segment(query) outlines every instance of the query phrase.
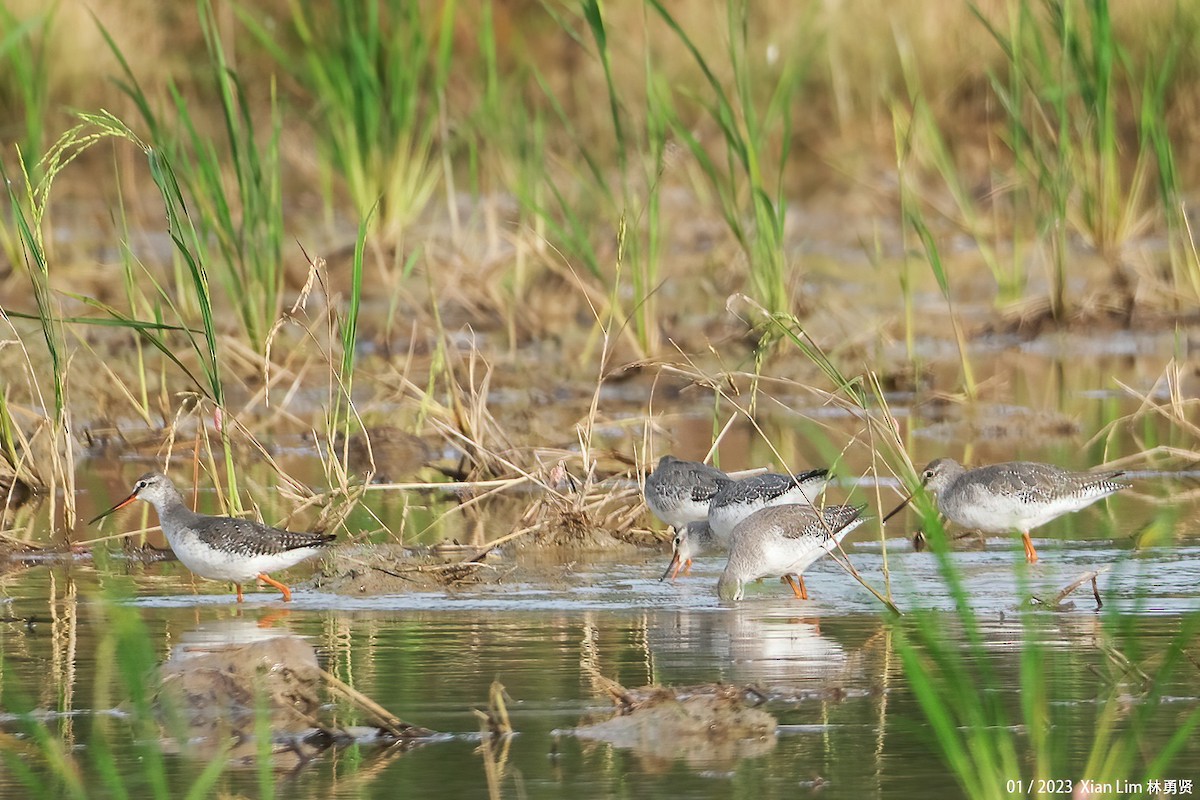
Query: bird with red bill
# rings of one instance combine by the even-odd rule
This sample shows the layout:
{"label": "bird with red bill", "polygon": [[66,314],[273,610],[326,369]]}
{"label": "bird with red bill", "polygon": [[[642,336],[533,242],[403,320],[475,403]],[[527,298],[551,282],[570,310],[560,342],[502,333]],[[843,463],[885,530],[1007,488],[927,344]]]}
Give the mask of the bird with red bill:
{"label": "bird with red bill", "polygon": [[270,577],[268,573],[288,568],[319,554],[337,537],[333,534],[294,532],[272,527],[253,520],[200,514],[187,507],[177,489],[167,476],[157,471],[140,476],[129,496],[88,522],[92,524],[140,499],[154,505],[163,532],[175,555],[188,569],[204,578],[231,581],[236,585],[238,603],[244,601],[243,584],[257,578],[280,590],[284,601],[291,601],[291,591],[287,585]]}

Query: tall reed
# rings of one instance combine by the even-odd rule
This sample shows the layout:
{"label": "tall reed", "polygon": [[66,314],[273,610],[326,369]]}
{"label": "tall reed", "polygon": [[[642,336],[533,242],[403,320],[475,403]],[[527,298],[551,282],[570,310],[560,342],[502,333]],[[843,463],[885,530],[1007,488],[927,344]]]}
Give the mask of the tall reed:
{"label": "tall reed", "polygon": [[[23,130],[18,142],[22,170],[36,181],[40,178],[38,162],[46,143],[46,124],[51,106],[51,97],[49,81],[51,49],[47,44],[52,32],[57,11],[57,3],[51,3],[40,12],[22,19],[6,4],[0,6],[0,97],[15,97]],[[5,229],[0,225],[0,237]]]}
{"label": "tall reed", "polygon": [[[198,312],[200,328],[194,328],[190,317],[150,275],[146,274],[146,284],[156,289],[162,301],[178,322],[172,325],[162,322],[161,305],[154,303],[156,319],[143,320],[84,296],[72,294],[74,298],[103,312],[107,318],[62,318],[60,314],[46,315],[56,325],[65,322],[123,327],[150,343],[191,380],[212,404],[225,454],[225,464],[231,497],[237,497],[232,489],[237,483],[229,440],[229,429],[222,421],[225,410],[225,396],[218,334],[214,317],[214,306],[207,272],[202,261],[203,246],[196,226],[192,220],[171,160],[165,153],[146,144],[122,121],[108,112],[77,114],[81,122],[63,135],[44,159],[45,176],[31,196],[41,208],[49,205],[51,188],[56,177],[84,152],[98,142],[115,139],[135,144],[146,155],[151,177],[162,197],[167,219],[167,229],[175,248],[175,254],[186,270],[187,282],[181,289]],[[176,347],[163,336],[168,332],[177,332],[184,337],[195,354],[202,374],[196,376],[174,351]]]}
{"label": "tall reed", "polygon": [[[659,347],[658,291],[662,229],[660,200],[669,127],[662,80],[657,73],[649,45],[643,48],[644,108],[632,113],[627,109],[613,77],[612,62],[615,54],[611,50],[601,4],[596,0],[586,0],[582,10],[602,65],[616,148],[616,167],[620,188],[618,193],[607,192],[610,204],[619,207],[617,262],[612,297],[614,309],[619,303],[618,295],[622,270],[628,265],[631,276],[634,308],[631,312],[636,340],[644,354],[656,353]],[[600,184],[607,190],[607,181]]]}
{"label": "tall reed", "polygon": [[792,149],[793,115],[806,64],[803,47],[784,48],[778,68],[760,63],[751,45],[749,26],[750,4],[741,0],[726,2],[727,48],[723,65],[732,71],[732,87],[728,89],[717,75],[718,65],[710,60],[661,1],[650,0],[650,5],[687,50],[701,73],[705,94],[695,99],[701,110],[719,130],[725,163],[718,164],[674,103],[663,105],[674,135],[683,142],[720,201],[722,216],[749,263],[750,293],[771,312],[788,311],[791,306],[791,288],[795,281],[784,250],[784,231],[788,200],[783,180]]}
{"label": "tall reed", "polygon": [[[919,202],[911,193],[903,177],[904,169],[902,160],[899,169],[901,176],[901,211],[905,235],[915,234],[925,254],[927,262],[946,303],[950,322],[959,354],[963,388],[969,400],[976,398],[976,383],[961,318],[955,311],[948,271],[942,259],[936,238],[928,226]],[[905,258],[906,264],[909,257],[906,250]]]}
{"label": "tall reed", "polygon": [[[890,104],[896,145],[902,219],[911,228],[911,216],[923,217],[922,206],[942,209],[936,198],[926,198],[917,187],[921,186],[921,168],[932,169],[941,180],[953,202],[953,207],[942,212],[972,240],[997,286],[997,303],[1003,307],[1023,300],[1027,282],[1025,237],[1038,233],[1029,229],[1027,213],[1017,206],[1005,215],[1002,192],[992,191],[979,198],[956,160],[951,145],[941,130],[919,76],[918,58],[911,45],[898,29],[895,39],[905,80],[907,106],[894,101]],[[906,302],[911,301],[906,290]]]}
{"label": "tall reed", "polygon": [[[1200,615],[1190,614],[1162,652],[1140,655],[1131,615],[1106,611],[1105,628],[1097,653],[1117,666],[1112,679],[1098,679],[1095,725],[1087,730],[1088,746],[1082,759],[1067,746],[1075,731],[1053,721],[1062,713],[1052,704],[1053,686],[1064,678],[1039,638],[1043,633],[1037,621],[1047,613],[1025,607],[1017,612],[1023,622],[1019,666],[1019,712],[1006,707],[1004,678],[993,667],[995,655],[973,606],[971,593],[954,561],[935,509],[921,496],[917,503],[942,579],[954,603],[954,612],[918,611],[894,622],[897,646],[911,690],[929,727],[929,740],[971,798],[1006,798],[1015,795],[1050,797],[1082,781],[1142,783],[1172,777],[1172,763],[1200,722],[1200,710],[1187,713],[1163,747],[1150,753],[1140,744],[1144,731],[1169,708],[1162,703],[1177,669],[1183,665],[1200,629]],[[1121,709],[1131,692],[1138,698],[1128,710]],[[961,628],[963,642],[950,630]]]}
{"label": "tall reed", "polygon": [[1167,96],[1178,70],[1181,50],[1190,40],[1186,30],[1177,30],[1165,49],[1157,69],[1148,69],[1143,79],[1138,127],[1140,140],[1152,155],[1157,189],[1167,228],[1172,286],[1180,290],[1187,286],[1192,302],[1200,298],[1200,260],[1186,211],[1185,193],[1181,181],[1175,148],[1167,121]]}
{"label": "tall reed", "polygon": [[[258,140],[251,99],[226,57],[210,0],[197,0],[197,14],[207,51],[211,82],[216,92],[224,136],[220,149],[196,118],[181,91],[173,83],[169,85],[176,119],[168,121],[161,116],[107,31],[103,32],[125,75],[120,85],[133,102],[147,127],[150,145],[170,161],[183,198],[188,200],[187,214],[197,233],[191,242],[196,258],[210,269],[224,290],[223,299],[233,308],[252,347],[263,353],[267,333],[281,310],[283,281],[282,257],[283,207],[279,145],[281,122],[273,82],[270,89],[270,132],[263,143]],[[229,172],[233,172],[235,192],[227,190]]]}
{"label": "tall reed", "polygon": [[349,0],[333,4],[291,3],[290,31],[301,44],[295,51],[278,46],[276,36],[240,6],[237,13],[265,49],[310,96],[317,109],[313,123],[328,173],[344,181],[359,218],[366,218],[377,204],[376,221],[380,235],[392,245],[399,242],[407,226],[422,212],[435,193],[441,175],[437,155],[446,86],[450,71],[457,2],[440,3],[436,18],[427,4],[397,0]]}
{"label": "tall reed", "polygon": [[[1126,92],[1134,93],[1143,79],[1135,75],[1114,30],[1108,0],[1070,0],[1037,4],[1029,0],[1016,0],[1008,6],[1007,24],[997,23],[973,2],[969,6],[1000,47],[1006,60],[1007,74],[990,76],[990,84],[1007,121],[1005,144],[1013,157],[1018,179],[1013,198],[1014,207],[1030,207],[1050,253],[1051,275],[1050,307],[1057,319],[1065,315],[1070,233],[1079,233],[1097,250],[1115,259],[1120,246],[1143,229],[1147,221],[1146,193],[1149,187],[1149,167],[1157,156],[1160,168],[1164,166],[1162,140],[1165,122],[1161,117],[1142,129],[1149,135],[1135,143],[1133,171],[1123,171],[1123,151],[1131,144],[1122,137],[1118,122],[1120,104]],[[1161,94],[1174,67],[1170,58],[1150,68],[1143,81]],[[1153,102],[1143,105],[1143,113],[1161,111]]]}
{"label": "tall reed", "polygon": [[[522,121],[508,158],[517,164],[513,181],[509,184],[530,224],[539,247],[548,242],[571,269],[578,263],[602,286],[605,295],[589,294],[589,302],[620,323],[614,328],[643,355],[656,353],[660,346],[659,291],[662,226],[660,198],[665,160],[667,131],[661,110],[661,80],[647,46],[641,57],[643,90],[631,92],[615,78],[613,65],[628,56],[629,43],[647,35],[645,25],[613,38],[606,10],[601,2],[582,2],[577,14],[547,6],[547,11],[566,35],[600,64],[604,94],[601,117],[606,128],[600,136],[581,125],[572,103],[580,87],[569,84],[566,92],[558,91],[537,63],[529,63],[529,72],[546,100],[548,111],[533,110],[533,119]],[[571,152],[558,158],[548,148],[553,123]],[[514,98],[521,96],[519,87],[507,86],[504,92]],[[615,242],[615,257],[609,255]]]}
{"label": "tall reed", "polygon": [[330,326],[336,326],[331,332],[331,339],[339,343],[341,350],[340,364],[330,364],[331,381],[328,408],[328,429],[332,437],[341,434],[348,445],[354,422],[353,395],[354,368],[357,349],[357,335],[359,315],[363,293],[364,256],[371,219],[369,215],[360,222],[354,250],[349,302],[344,317],[339,319],[331,315]]}
{"label": "tall reed", "polygon": [[[54,174],[48,174],[35,186],[29,174],[22,170],[21,181],[13,182],[0,162],[0,175],[6,186],[12,218],[17,230],[23,258],[36,306],[36,316],[49,361],[53,398],[52,404],[45,399],[37,369],[26,349],[29,385],[39,407],[34,413],[47,419],[49,467],[31,466],[42,482],[49,489],[50,519],[56,519],[55,510],[60,490],[63,494],[67,527],[73,527],[75,514],[74,493],[75,482],[74,455],[67,391],[67,372],[70,359],[63,330],[61,309],[51,285],[50,266],[45,247],[43,220],[49,207],[48,188]],[[10,436],[7,448],[15,456],[13,443]],[[18,184],[25,189],[22,194],[17,191]]]}

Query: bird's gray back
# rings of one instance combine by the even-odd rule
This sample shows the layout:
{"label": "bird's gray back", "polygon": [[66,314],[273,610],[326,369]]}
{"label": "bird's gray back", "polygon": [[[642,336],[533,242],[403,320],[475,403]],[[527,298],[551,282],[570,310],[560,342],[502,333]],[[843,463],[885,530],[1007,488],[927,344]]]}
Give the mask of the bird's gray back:
{"label": "bird's gray back", "polygon": [[812,470],[795,476],[775,473],[766,473],[752,476],[723,485],[715,494],[712,502],[716,505],[750,504],[768,502],[800,486],[822,480],[827,473],[825,470]]}
{"label": "bird's gray back", "polygon": [[735,541],[746,536],[764,538],[775,536],[791,539],[810,538],[827,539],[859,518],[863,508],[852,506],[827,506],[821,509],[802,504],[788,504],[763,508],[745,519],[735,527],[733,537]]}
{"label": "bird's gray back", "polygon": [[676,459],[666,460],[671,457],[664,457],[657,468],[646,478],[647,492],[661,495],[682,498],[689,498],[698,502],[710,499],[720,487],[731,481],[727,474],[719,469],[706,464]]}
{"label": "bird's gray back", "polygon": [[967,495],[980,492],[1003,497],[1010,497],[1030,502],[1045,502],[1075,496],[1101,496],[1128,487],[1128,482],[1117,480],[1123,473],[1119,471],[1097,473],[1069,471],[1053,465],[1035,462],[1008,462],[981,467],[965,472],[952,485],[951,491]]}
{"label": "bird's gray back", "polygon": [[190,536],[210,547],[227,553],[246,556],[271,555],[311,547],[318,547],[333,541],[335,535],[283,530],[266,525],[253,520],[229,517],[219,517],[194,514],[192,519],[188,520],[179,533]]}

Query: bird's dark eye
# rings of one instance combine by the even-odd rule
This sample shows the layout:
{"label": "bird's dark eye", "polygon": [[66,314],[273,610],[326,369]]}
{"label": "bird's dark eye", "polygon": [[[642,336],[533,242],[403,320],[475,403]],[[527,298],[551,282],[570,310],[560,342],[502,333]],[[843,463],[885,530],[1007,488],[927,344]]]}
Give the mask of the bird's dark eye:
{"label": "bird's dark eye", "polygon": [[934,471],[931,469],[927,469],[923,474],[923,480],[928,480],[934,478]]}

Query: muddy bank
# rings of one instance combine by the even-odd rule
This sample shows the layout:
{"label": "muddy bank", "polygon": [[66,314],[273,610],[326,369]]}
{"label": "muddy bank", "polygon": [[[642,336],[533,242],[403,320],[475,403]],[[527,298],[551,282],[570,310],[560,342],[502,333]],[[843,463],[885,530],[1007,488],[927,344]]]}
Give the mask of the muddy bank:
{"label": "muddy bank", "polygon": [[584,582],[584,578],[574,575],[572,567],[581,559],[624,559],[662,552],[665,564],[669,543],[662,545],[654,535],[645,536],[646,545],[641,547],[594,529],[583,539],[540,538],[531,534],[498,547],[463,545],[442,545],[426,548],[411,548],[394,544],[376,544],[345,546],[331,552],[312,581],[313,588],[342,595],[369,596],[445,590],[449,591],[496,590],[514,584],[535,584],[553,589],[564,589]]}

